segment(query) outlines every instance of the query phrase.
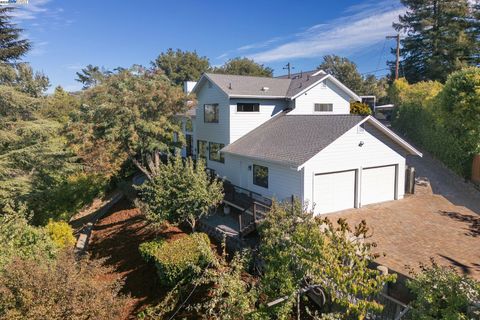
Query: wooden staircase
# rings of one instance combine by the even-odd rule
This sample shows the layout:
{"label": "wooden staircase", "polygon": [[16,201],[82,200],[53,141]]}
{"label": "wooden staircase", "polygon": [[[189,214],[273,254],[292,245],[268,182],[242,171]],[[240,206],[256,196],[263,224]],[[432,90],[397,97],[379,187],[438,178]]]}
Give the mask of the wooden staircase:
{"label": "wooden staircase", "polygon": [[239,233],[240,237],[242,238],[246,236],[256,230],[258,223],[262,221],[265,217],[267,212],[271,209],[269,206],[259,203],[255,201],[252,201],[250,206],[247,206],[239,216],[239,224],[240,228]]}

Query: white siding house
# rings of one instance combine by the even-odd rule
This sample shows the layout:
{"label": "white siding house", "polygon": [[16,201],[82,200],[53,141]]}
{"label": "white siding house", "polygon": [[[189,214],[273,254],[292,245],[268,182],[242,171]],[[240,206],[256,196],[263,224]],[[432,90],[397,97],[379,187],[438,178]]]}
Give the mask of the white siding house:
{"label": "white siding house", "polygon": [[194,154],[207,160],[207,167],[232,184],[258,195],[283,201],[296,197],[317,214],[322,214],[352,208],[357,208],[367,204],[400,199],[404,197],[405,171],[405,159],[408,154],[422,156],[419,152],[373,118],[349,114],[350,101],[361,99],[336,79],[320,70],[298,74],[292,77],[268,78],[210,74],[204,74],[192,90],[197,95],[197,105],[194,120]]}

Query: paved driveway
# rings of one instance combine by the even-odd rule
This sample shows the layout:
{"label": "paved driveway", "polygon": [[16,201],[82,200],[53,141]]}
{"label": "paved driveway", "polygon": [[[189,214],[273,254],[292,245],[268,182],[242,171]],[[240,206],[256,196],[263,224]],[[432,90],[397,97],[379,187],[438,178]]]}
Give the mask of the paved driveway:
{"label": "paved driveway", "polygon": [[432,194],[431,190],[428,186],[418,186],[416,195],[408,196],[404,199],[366,206],[359,209],[353,209],[327,215],[332,221],[336,221],[339,217],[345,218],[351,224],[357,224],[364,219],[372,232],[370,240],[377,243],[376,252],[383,255],[378,258],[377,262],[405,275],[409,273],[407,265],[417,270],[419,263],[429,264],[430,258],[434,258],[441,265],[453,266],[459,271],[480,280],[480,217],[467,207],[452,203],[445,196]]}
{"label": "paved driveway", "polygon": [[472,184],[468,183],[445,167],[441,162],[432,158],[429,154],[424,154],[423,158],[411,156],[407,157],[407,164],[415,167],[417,173],[417,177],[426,177],[430,182],[433,193],[444,197],[454,204],[460,207],[465,207],[480,215],[480,191],[474,188]]}

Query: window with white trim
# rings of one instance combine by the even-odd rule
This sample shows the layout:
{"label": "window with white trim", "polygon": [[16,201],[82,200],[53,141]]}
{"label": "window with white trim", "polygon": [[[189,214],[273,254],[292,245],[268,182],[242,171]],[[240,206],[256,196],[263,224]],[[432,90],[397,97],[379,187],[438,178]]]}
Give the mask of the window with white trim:
{"label": "window with white trim", "polygon": [[237,103],[237,112],[259,112],[259,103]]}
{"label": "window with white trim", "polygon": [[219,121],[219,108],[218,104],[205,104],[204,107],[204,122],[207,123],[218,123]]}
{"label": "window with white trim", "polygon": [[333,104],[329,103],[315,103],[314,106],[314,111],[317,112],[332,112],[333,110]]}
{"label": "window with white trim", "polygon": [[268,188],[268,167],[253,164],[253,184],[266,188]]}
{"label": "window with white trim", "polygon": [[209,142],[209,160],[218,162],[223,163],[224,163],[224,157],[222,153],[220,151],[225,145],[223,144],[211,142]]}

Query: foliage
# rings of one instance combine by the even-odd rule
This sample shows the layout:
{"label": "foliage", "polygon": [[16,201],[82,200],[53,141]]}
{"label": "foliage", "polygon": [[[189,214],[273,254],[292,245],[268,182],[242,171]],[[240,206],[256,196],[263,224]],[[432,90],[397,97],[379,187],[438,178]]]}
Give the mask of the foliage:
{"label": "foliage", "polygon": [[471,67],[453,73],[449,76],[441,93],[440,98],[440,105],[442,122],[447,129],[465,145],[464,149],[469,151],[470,156],[473,157],[473,154],[480,153],[480,67]]}
{"label": "foliage", "polygon": [[410,85],[405,78],[401,78],[394,81],[389,89],[389,96],[390,102],[397,106],[410,105],[415,105],[432,110],[434,109],[433,105],[435,97],[443,90],[443,85],[436,81],[425,81],[413,84]]}
{"label": "foliage", "polygon": [[31,66],[27,63],[18,63],[14,65],[6,64],[0,64],[0,84],[12,87],[18,91],[26,94],[32,97],[40,98],[50,85],[49,78],[41,72],[34,72]]}
{"label": "foliage", "polygon": [[119,279],[110,276],[104,277],[110,270],[101,266],[100,262],[85,258],[77,261],[72,252],[64,252],[54,261],[41,260],[36,262],[23,259],[16,259],[6,268],[4,273],[0,274],[0,319],[49,319],[53,320],[110,319],[118,319],[122,316],[125,299],[119,295],[120,285]]}
{"label": "foliage", "polygon": [[231,59],[226,62],[221,66],[214,69],[213,72],[223,74],[242,75],[255,76],[272,77],[273,73],[273,69],[257,63],[253,59],[244,58],[236,57],[238,58]]}
{"label": "foliage", "polygon": [[83,89],[87,89],[95,86],[99,84],[105,80],[111,73],[111,72],[100,67],[89,64],[79,72],[76,72],[77,77],[77,81],[83,83]]}
{"label": "foliage", "polygon": [[360,102],[351,102],[350,105],[350,112],[351,114],[364,115],[371,115],[372,113],[372,111],[368,105]]}
{"label": "foliage", "polygon": [[406,6],[407,12],[399,17],[399,22],[392,25],[398,32],[407,34],[405,38],[401,40],[401,70],[409,82],[413,83],[426,80],[436,80],[444,82],[450,73],[468,65],[478,65],[480,61],[479,51],[480,47],[479,9],[478,5],[470,5],[468,0],[443,0],[439,1],[427,0],[423,1],[413,0],[401,0],[402,4]]}
{"label": "foliage", "polygon": [[45,103],[38,112],[42,115],[42,117],[55,119],[62,123],[67,123],[69,119],[69,115],[79,109],[80,105],[80,99],[76,96],[72,94],[65,91],[61,86],[57,86],[54,91],[53,95],[48,96]]}
{"label": "foliage", "polygon": [[139,250],[140,254],[145,261],[148,262],[152,262],[156,259],[154,259],[155,255],[163,244],[164,244],[165,240],[161,239],[157,239],[152,241],[141,243],[139,246]]}
{"label": "foliage", "polygon": [[332,75],[354,92],[360,95],[375,95],[378,100],[384,98],[386,95],[387,84],[386,79],[378,79],[373,75],[368,75],[364,77],[360,74],[355,63],[347,58],[334,55],[325,55],[322,62],[322,63],[317,67]]}
{"label": "foliage", "polygon": [[390,90],[391,99],[397,106],[397,112],[392,123],[394,127],[424,149],[432,154],[457,173],[465,177],[469,177],[472,158],[475,153],[480,152],[479,108],[480,94],[480,73],[479,68],[472,67],[454,73],[450,76],[444,86],[435,81],[419,82],[410,86],[403,78],[394,82]]}
{"label": "foliage", "polygon": [[287,319],[291,312],[296,299],[296,291],[308,285],[319,285],[329,299],[328,304],[330,308],[341,308],[345,317],[356,316],[363,319],[367,312],[382,310],[382,306],[373,299],[382,289],[387,282],[393,281],[395,277],[391,275],[381,275],[379,271],[368,268],[369,263],[378,256],[371,251],[375,244],[366,240],[368,230],[364,221],[351,230],[345,220],[339,219],[336,227],[328,220],[313,216],[313,213],[304,210],[298,200],[291,204],[280,204],[274,203],[272,209],[260,227],[261,242],[260,253],[264,266],[264,273],[261,281],[263,294],[271,301],[284,296],[288,297],[286,301],[266,310],[279,319]]}
{"label": "foliage", "polygon": [[[199,278],[195,283],[198,285],[209,285],[210,288],[208,298],[203,302],[196,305],[195,309],[201,314],[203,319],[233,320],[250,319],[256,308],[255,304],[258,298],[256,288],[250,276],[245,272],[249,257],[247,253],[235,253],[229,264],[225,254],[216,261],[215,268],[211,268],[207,269],[204,276]],[[245,279],[251,279],[247,282]]]}
{"label": "foliage", "polygon": [[65,248],[70,247],[74,245],[76,240],[73,234],[73,230],[71,226],[67,223],[62,221],[58,222],[50,221],[45,227],[46,232],[58,248]]}
{"label": "foliage", "polygon": [[411,303],[412,309],[409,317],[414,320],[455,319],[476,319],[480,318],[480,283],[466,276],[459,275],[453,268],[440,267],[433,260],[431,266],[423,265],[420,266],[420,273],[413,273],[413,279],[407,282],[407,286],[411,290],[415,297]]}
{"label": "foliage", "polygon": [[172,158],[165,164],[161,163],[154,169],[152,179],[148,181],[139,187],[139,198],[147,218],[151,221],[157,223],[161,223],[165,221],[175,224],[186,222],[195,230],[196,221],[204,216],[209,214],[214,207],[220,203],[223,198],[223,187],[221,182],[217,180],[211,180],[206,172],[203,160],[200,160],[195,163],[191,158],[187,158],[184,162],[178,153],[174,158]]}
{"label": "foliage", "polygon": [[110,177],[116,174],[127,160],[132,160],[142,169],[141,162],[145,160],[148,155],[166,152],[181,144],[183,140],[175,142],[175,133],[182,131],[172,120],[175,115],[185,110],[187,98],[181,89],[172,85],[160,71],[150,71],[140,67],[134,67],[111,75],[99,84],[85,91],[82,96],[83,104],[78,113],[74,114],[68,128],[68,135],[71,147],[83,162],[87,171],[98,174],[102,174]]}
{"label": "foliage", "polygon": [[[36,261],[43,258],[52,259],[56,253],[56,246],[44,229],[31,226],[28,222],[30,217],[26,210],[25,206],[21,206],[17,208],[13,208],[9,203],[3,209],[3,214],[0,215],[0,241],[1,245],[0,256],[0,275],[4,270],[6,265],[11,262],[14,257],[18,257],[26,259],[32,259]],[[0,315],[1,313],[1,304],[0,306]]]}
{"label": "foliage", "polygon": [[196,52],[184,51],[178,49],[175,51],[170,48],[165,52],[160,54],[152,64],[156,68],[164,72],[170,81],[176,85],[181,85],[186,81],[197,81],[203,73],[210,70],[210,64],[208,58],[200,56]]}
{"label": "foliage", "polygon": [[207,235],[203,233],[194,233],[176,240],[169,242],[160,242],[156,241],[142,246],[142,254],[149,261],[154,261],[158,275],[162,284],[168,286],[172,286],[183,279],[189,279],[200,272],[206,266],[213,261],[213,254],[210,245],[210,241]]}
{"label": "foliage", "polygon": [[28,40],[24,39],[20,39],[21,35],[22,29],[17,28],[11,21],[12,17],[11,14],[14,9],[13,7],[2,7],[0,10],[0,63],[11,63],[15,62],[27,53],[31,46],[31,44]]}

